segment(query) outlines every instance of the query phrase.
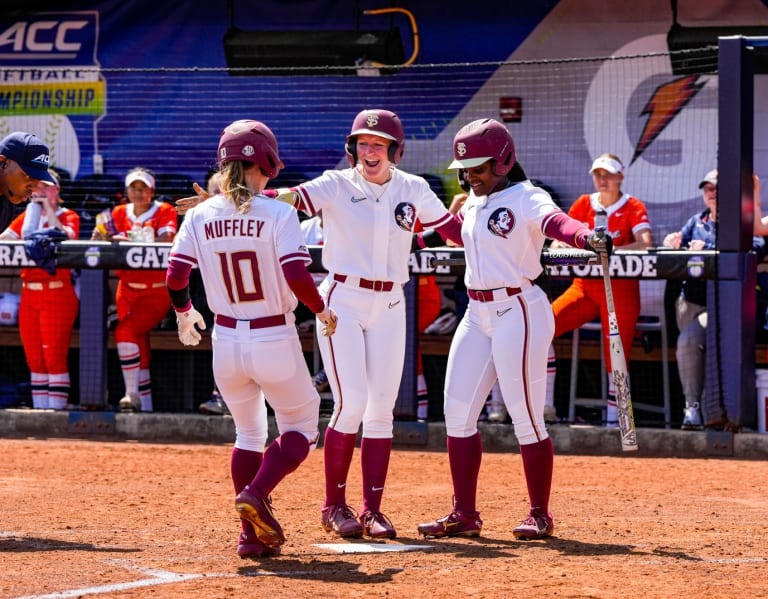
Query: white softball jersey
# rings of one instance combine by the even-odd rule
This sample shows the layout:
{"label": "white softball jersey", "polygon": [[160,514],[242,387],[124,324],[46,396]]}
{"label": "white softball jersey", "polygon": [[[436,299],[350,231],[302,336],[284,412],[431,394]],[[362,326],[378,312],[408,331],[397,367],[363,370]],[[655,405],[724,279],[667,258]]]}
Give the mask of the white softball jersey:
{"label": "white softball jersey", "polygon": [[281,265],[294,260],[301,260],[308,264],[312,261],[306,247],[296,212],[289,205],[261,196],[254,197],[247,212],[239,214],[234,203],[225,199],[223,195],[217,195],[200,204],[188,212],[174,241],[172,252],[174,258],[198,266],[205,284],[208,304],[214,313],[240,320],[247,320],[289,313],[295,309],[298,302],[283,276]]}
{"label": "white softball jersey", "polygon": [[524,287],[542,273],[541,254],[546,237],[543,232],[543,222],[547,216],[560,210],[548,193],[526,180],[489,196],[477,197],[471,192],[462,208],[462,238],[465,250],[465,284],[468,289],[488,290],[503,287]]}
{"label": "white softball jersey", "polygon": [[415,219],[419,219],[426,229],[440,226],[451,220],[452,216],[423,178],[393,168],[391,180],[382,185],[369,183],[354,167],[342,170],[328,170],[318,177],[299,186],[299,196],[296,208],[313,215],[322,209],[325,238],[323,249],[323,265],[330,273],[405,284],[409,278],[408,262]]}

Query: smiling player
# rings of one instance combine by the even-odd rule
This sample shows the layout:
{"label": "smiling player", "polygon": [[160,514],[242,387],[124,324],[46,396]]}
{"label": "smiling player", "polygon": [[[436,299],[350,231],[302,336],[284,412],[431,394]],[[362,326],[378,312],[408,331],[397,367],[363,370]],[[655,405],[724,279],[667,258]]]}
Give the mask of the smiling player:
{"label": "smiling player", "polygon": [[[395,538],[396,530],[381,508],[393,438],[393,413],[402,375],[405,350],[406,314],[403,287],[409,279],[408,261],[412,243],[414,225],[417,219],[427,228],[436,228],[441,235],[460,243],[459,224],[424,179],[396,168],[405,150],[404,128],[398,116],[389,110],[373,109],[361,111],[353,121],[345,146],[350,168],[330,171],[297,187],[278,190],[280,198],[312,216],[322,210],[324,231],[323,264],[329,274],[319,290],[339,316],[339,325],[333,338],[319,337],[320,349],[334,398],[334,411],[324,438],[326,496],[321,515],[322,527],[341,537]],[[346,483],[361,422],[362,426],[361,457],[364,508],[359,516],[346,502]]]}

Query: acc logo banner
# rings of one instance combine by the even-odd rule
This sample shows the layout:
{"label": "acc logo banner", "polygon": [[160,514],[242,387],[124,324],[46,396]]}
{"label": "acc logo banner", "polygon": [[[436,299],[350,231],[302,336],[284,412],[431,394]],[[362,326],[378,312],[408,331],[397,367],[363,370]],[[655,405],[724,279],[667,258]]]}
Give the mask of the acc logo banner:
{"label": "acc logo banner", "polygon": [[96,42],[98,13],[93,11],[73,13],[46,13],[35,18],[21,19],[17,21],[0,21],[0,60],[4,66],[57,66],[90,65],[96,64]]}
{"label": "acc logo banner", "polygon": [[106,85],[101,77],[96,57],[98,13],[94,11],[67,13],[47,13],[14,21],[0,21],[0,88],[0,114],[15,115],[102,115],[105,111]]}

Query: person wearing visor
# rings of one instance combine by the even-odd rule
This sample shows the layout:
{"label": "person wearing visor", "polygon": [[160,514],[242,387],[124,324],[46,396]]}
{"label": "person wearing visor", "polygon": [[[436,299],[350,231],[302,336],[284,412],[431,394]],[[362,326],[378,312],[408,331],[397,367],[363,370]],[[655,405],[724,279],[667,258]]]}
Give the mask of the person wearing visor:
{"label": "person wearing visor", "polygon": [[[126,392],[117,405],[121,412],[153,412],[150,370],[151,353],[150,333],[170,311],[171,303],[165,288],[165,273],[161,270],[133,269],[122,269],[115,272],[119,280],[115,296],[118,318],[115,330],[115,340]],[[177,213],[171,204],[152,199],[155,192],[155,177],[149,169],[137,167],[130,170],[125,176],[125,188],[129,203],[119,205],[112,209],[110,227],[112,232],[103,233],[98,226],[93,232],[93,239],[147,243],[172,241],[177,231]]]}
{"label": "person wearing visor", "polygon": [[[595,215],[600,211],[607,215],[607,233],[612,239],[614,248],[641,250],[651,247],[653,242],[650,222],[645,203],[622,190],[625,168],[620,158],[614,154],[604,153],[595,159],[589,171],[592,176],[595,189],[594,193],[581,195],[572,205],[567,214],[590,227],[595,227]],[[604,324],[603,335],[604,355],[610,356],[607,326],[608,318],[604,284],[602,279],[575,278],[571,284],[552,304],[555,317],[554,339],[599,317]],[[612,281],[612,287],[621,340],[626,352],[631,348],[640,311],[640,280],[623,278]],[[608,397],[605,415],[605,426],[614,427],[618,425],[616,400],[610,359],[604,363],[608,373]],[[550,378],[555,376],[555,353],[553,345],[549,350]],[[548,387],[547,406],[554,406],[554,380]],[[568,246],[558,241],[552,243],[552,248]]]}

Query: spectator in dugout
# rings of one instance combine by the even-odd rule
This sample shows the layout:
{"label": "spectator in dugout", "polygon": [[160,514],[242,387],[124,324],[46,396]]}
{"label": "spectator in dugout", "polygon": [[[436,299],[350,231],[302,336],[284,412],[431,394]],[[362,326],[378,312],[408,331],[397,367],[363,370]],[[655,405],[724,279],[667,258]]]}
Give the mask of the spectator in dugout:
{"label": "spectator in dugout", "polygon": [[[70,378],[68,368],[68,357],[71,335],[78,313],[79,301],[73,281],[73,274],[70,269],[54,268],[50,271],[42,268],[21,268],[22,289],[19,310],[19,332],[30,373],[33,409],[64,410],[69,402],[70,390]],[[52,185],[39,181],[24,212],[16,217],[0,235],[1,240],[21,240],[38,231],[53,228],[64,232],[69,239],[78,239],[81,219],[76,212],[61,206],[59,175],[51,168],[48,173],[55,183]]]}
{"label": "spectator in dugout", "polygon": [[[653,244],[651,227],[644,202],[623,191],[624,165],[619,157],[610,153],[603,153],[595,159],[589,171],[593,179],[595,192],[583,195],[575,200],[568,212],[570,216],[594,229],[596,213],[602,212],[607,214],[607,232],[612,238],[614,248],[629,250],[641,250],[649,248]],[[607,328],[607,308],[603,280],[576,278],[571,284],[552,304],[555,317],[554,339],[599,317],[604,324],[602,340],[606,357],[610,356]],[[640,311],[640,291],[638,279],[622,279],[613,281],[613,291],[622,344],[626,349],[631,347]],[[606,426],[617,427],[617,409],[610,360],[605,360],[608,373],[608,396],[605,417]],[[553,344],[549,351],[547,393],[546,404],[553,412],[554,402],[555,353]],[[561,241],[552,241],[551,248],[566,247]]]}
{"label": "spectator in dugout", "polygon": [[[118,410],[128,412],[153,412],[150,370],[151,349],[149,336],[151,330],[157,326],[169,312],[171,305],[165,286],[165,272],[161,270],[128,269],[116,271],[118,282],[115,299],[118,319],[114,334],[125,387],[125,396],[119,401]],[[107,230],[98,227],[94,230],[92,238],[99,240],[145,242],[171,242],[177,231],[177,215],[173,205],[152,199],[155,192],[155,176],[146,168],[138,167],[129,171],[125,178],[126,193],[129,203],[119,205],[111,210],[111,224]]]}
{"label": "spectator in dugout", "polygon": [[[739,426],[730,420],[714,379],[718,375],[714,357],[707,355],[707,309],[709,289],[715,284],[701,279],[684,279],[681,286],[681,292],[675,302],[676,323],[680,332],[676,346],[676,359],[685,401],[682,430],[700,430],[704,428],[737,432]],[[698,186],[702,196],[704,209],[694,214],[685,222],[680,230],[668,234],[662,242],[665,247],[694,251],[717,249],[718,195],[718,170],[714,169],[705,174]],[[760,183],[758,177],[753,175],[755,210],[754,234],[751,249],[761,258],[765,253],[765,241],[761,235],[762,231],[767,232],[760,209]]]}

